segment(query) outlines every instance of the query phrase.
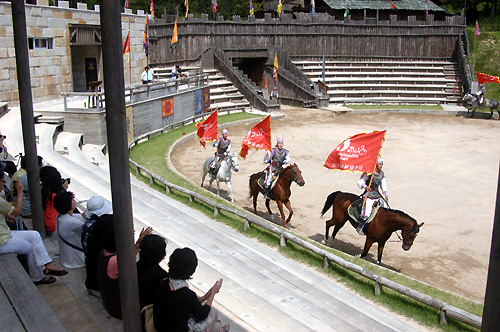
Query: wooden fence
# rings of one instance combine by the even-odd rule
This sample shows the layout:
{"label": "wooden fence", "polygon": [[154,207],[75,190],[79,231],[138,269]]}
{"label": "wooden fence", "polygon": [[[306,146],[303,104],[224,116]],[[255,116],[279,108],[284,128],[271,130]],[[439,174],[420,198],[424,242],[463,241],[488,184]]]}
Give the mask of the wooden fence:
{"label": "wooden fence", "polygon": [[289,54],[292,58],[311,55],[342,56],[369,57],[375,56],[406,57],[414,59],[424,59],[437,58],[452,59],[456,48],[456,40],[465,32],[465,20],[463,16],[449,16],[443,21],[437,20],[431,15],[424,21],[417,20],[415,16],[409,16],[407,20],[399,21],[396,15],[391,15],[389,20],[381,20],[368,23],[357,21],[351,21],[349,16],[342,20],[337,20],[332,16],[323,13],[313,16],[301,15],[294,19],[290,14],[283,14],[281,20],[268,15],[263,19],[248,18],[243,19],[234,15],[231,21],[220,17],[215,21],[210,21],[208,14],[202,14],[201,18],[190,17],[186,20],[181,18],[177,21],[179,41],[175,51],[170,53],[170,46],[174,25],[161,20],[155,20],[150,27],[150,61],[158,65],[186,59],[199,59],[211,48],[279,47]]}
{"label": "wooden fence", "polygon": [[[324,268],[328,267],[330,263],[334,263],[348,270],[356,273],[375,282],[374,289],[375,295],[379,296],[383,285],[384,286],[440,311],[440,324],[446,324],[448,318],[452,318],[456,320],[476,328],[480,329],[482,322],[481,318],[438,299],[432,297],[399,284],[388,279],[377,275],[368,270],[353,263],[347,261],[322,248],[318,245],[304,240],[291,233],[284,228],[276,225],[253,214],[241,211],[223,204],[217,203],[202,195],[169,182],[132,160],[128,160],[135,168],[137,176],[141,174],[150,178],[150,185],[158,183],[164,186],[168,195],[172,190],[176,190],[189,196],[189,202],[197,200],[213,208],[215,218],[219,214],[221,210],[228,212],[245,220],[244,230],[246,231],[252,224],[260,227],[280,236],[280,247],[286,246],[286,242],[290,241],[324,258]],[[129,149],[137,144],[167,131],[192,122],[194,123],[199,116],[186,119],[186,120],[138,137],[129,143]]]}

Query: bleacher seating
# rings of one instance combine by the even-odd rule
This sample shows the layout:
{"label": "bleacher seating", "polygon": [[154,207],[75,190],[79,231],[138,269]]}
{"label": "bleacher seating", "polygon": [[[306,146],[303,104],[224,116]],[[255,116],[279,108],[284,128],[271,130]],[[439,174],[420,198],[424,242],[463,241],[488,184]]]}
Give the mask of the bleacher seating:
{"label": "bleacher seating", "polygon": [[[325,62],[325,83],[328,88],[331,103],[356,104],[439,104],[458,103],[460,99],[460,83],[457,78],[456,64],[450,61],[400,61],[396,60],[376,61],[357,61],[357,62],[333,60]],[[322,59],[315,61],[296,61],[294,62],[313,82],[322,81]]]}

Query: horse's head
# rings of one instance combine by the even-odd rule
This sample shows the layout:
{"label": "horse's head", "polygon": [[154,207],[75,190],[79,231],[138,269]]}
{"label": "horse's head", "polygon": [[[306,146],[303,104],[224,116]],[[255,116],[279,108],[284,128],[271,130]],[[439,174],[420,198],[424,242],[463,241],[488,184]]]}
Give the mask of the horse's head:
{"label": "horse's head", "polygon": [[230,167],[234,169],[235,172],[237,172],[239,171],[238,160],[237,155],[235,154],[231,155],[228,155],[229,163]]}
{"label": "horse's head", "polygon": [[302,176],[302,174],[300,170],[296,164],[294,163],[295,164],[291,164],[289,167],[291,170],[292,179],[300,186],[304,186],[305,184],[305,182]]}
{"label": "horse's head", "polygon": [[411,246],[412,246],[414,241],[418,234],[420,229],[424,224],[424,222],[423,222],[419,224],[414,220],[413,219],[414,223],[411,228],[404,230],[402,230],[403,243],[402,248],[406,251],[410,250]]}

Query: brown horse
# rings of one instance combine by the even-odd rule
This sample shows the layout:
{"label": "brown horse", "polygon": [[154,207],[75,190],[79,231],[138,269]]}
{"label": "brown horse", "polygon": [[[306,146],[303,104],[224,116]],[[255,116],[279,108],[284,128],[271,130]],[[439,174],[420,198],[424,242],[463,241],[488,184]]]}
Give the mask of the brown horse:
{"label": "brown horse", "polygon": [[[280,171],[278,179],[272,190],[272,199],[275,200],[278,206],[284,227],[288,228],[287,224],[290,222],[293,212],[289,199],[291,195],[290,187],[294,180],[299,186],[304,186],[305,182],[302,176],[302,174],[298,166],[294,163]],[[249,197],[253,197],[253,203],[254,213],[257,214],[257,198],[259,193],[262,193],[263,189],[258,184],[258,180],[265,172],[259,172],[251,175],[249,181]],[[289,211],[289,216],[285,220],[285,215],[283,209],[284,204]],[[270,199],[266,199],[266,205],[268,212],[272,215],[269,204]]]}
{"label": "brown horse", "polygon": [[[377,264],[381,264],[382,254],[385,244],[394,231],[401,230],[403,241],[402,249],[406,251],[410,249],[415,239],[424,223],[418,224],[416,220],[405,213],[401,211],[392,209],[380,208],[375,217],[370,223],[366,224],[363,230],[366,235],[365,245],[362,253],[359,257],[365,257],[368,253],[373,243],[378,243],[378,251]],[[348,215],[348,207],[360,197],[354,194],[337,191],[328,196],[320,216],[323,216],[332,206],[333,210],[332,218],[326,222],[325,244],[328,240],[328,234],[331,226],[335,226],[331,237],[330,244],[334,240],[337,233],[343,227],[348,220],[355,229],[358,223]]]}

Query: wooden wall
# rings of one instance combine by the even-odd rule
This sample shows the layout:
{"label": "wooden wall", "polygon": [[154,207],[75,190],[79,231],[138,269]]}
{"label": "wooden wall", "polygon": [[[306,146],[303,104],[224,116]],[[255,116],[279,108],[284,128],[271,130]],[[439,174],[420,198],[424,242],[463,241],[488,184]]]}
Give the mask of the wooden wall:
{"label": "wooden wall", "polygon": [[302,14],[295,18],[290,14],[283,14],[281,19],[275,19],[268,15],[263,19],[250,18],[243,20],[237,15],[230,20],[224,20],[221,16],[215,21],[210,21],[205,13],[201,18],[178,19],[178,28],[179,42],[174,52],[169,49],[174,25],[157,20],[150,25],[150,62],[157,65],[199,60],[211,47],[230,48],[281,47],[293,58],[321,57],[324,51],[326,56],[359,57],[405,57],[414,59],[425,58],[439,58],[452,59],[455,50],[456,41],[465,31],[464,16],[451,16],[443,20],[435,20],[432,15],[427,16],[426,21],[418,21],[415,16],[409,16],[405,21],[397,20],[396,15],[391,15],[389,20],[383,20],[370,24],[351,20],[349,16],[340,21],[326,14],[318,14],[313,17],[309,14]]}

